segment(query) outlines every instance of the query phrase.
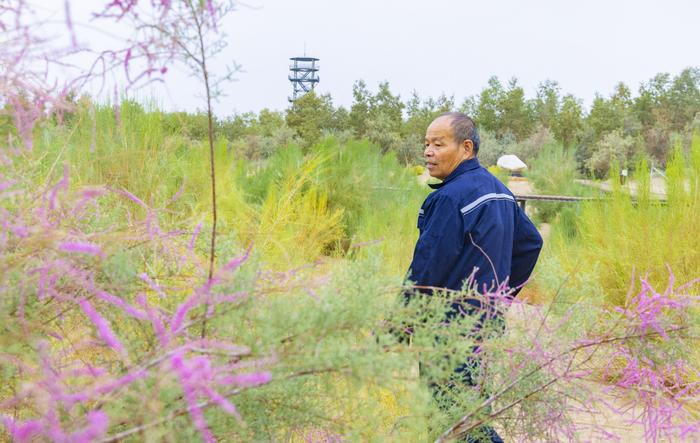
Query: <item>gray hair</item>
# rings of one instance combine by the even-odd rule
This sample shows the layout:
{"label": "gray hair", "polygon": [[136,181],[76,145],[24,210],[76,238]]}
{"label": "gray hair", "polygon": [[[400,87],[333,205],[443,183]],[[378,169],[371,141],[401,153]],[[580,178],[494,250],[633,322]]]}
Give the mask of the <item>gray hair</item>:
{"label": "gray hair", "polygon": [[471,118],[465,114],[458,112],[445,112],[438,117],[451,117],[451,127],[453,131],[453,136],[456,142],[460,145],[463,141],[468,140],[472,141],[473,145],[474,154],[477,155],[479,150],[480,140],[479,133],[475,123],[472,118]]}

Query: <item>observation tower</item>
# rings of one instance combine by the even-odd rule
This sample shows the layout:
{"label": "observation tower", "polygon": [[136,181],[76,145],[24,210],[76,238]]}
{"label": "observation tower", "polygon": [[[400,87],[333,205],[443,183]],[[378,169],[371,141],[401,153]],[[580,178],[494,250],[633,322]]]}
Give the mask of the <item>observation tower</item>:
{"label": "observation tower", "polygon": [[321,80],[318,75],[319,67],[318,58],[303,56],[305,57],[296,57],[290,58],[290,65],[289,67],[290,73],[288,77],[293,87],[293,92],[292,96],[288,98],[290,103],[306,93],[314,89],[316,84]]}

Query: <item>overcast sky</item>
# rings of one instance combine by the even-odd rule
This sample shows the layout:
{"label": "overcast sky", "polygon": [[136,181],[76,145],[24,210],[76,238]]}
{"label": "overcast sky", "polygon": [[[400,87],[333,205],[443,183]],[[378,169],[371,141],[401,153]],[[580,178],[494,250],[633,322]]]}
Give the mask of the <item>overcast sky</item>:
{"label": "overcast sky", "polygon": [[[573,93],[589,105],[596,92],[608,96],[617,82],[624,81],[636,92],[639,85],[661,71],[676,74],[688,66],[700,66],[700,0],[593,0],[583,1],[551,0],[429,1],[407,0],[250,0],[232,14],[226,24],[229,46],[219,58],[221,65],[235,60],[245,69],[216,106],[219,116],[265,108],[284,110],[292,87],[287,79],[289,57],[305,54],[320,58],[321,68],[318,92],[331,94],[336,105],[351,106],[352,83],[363,78],[373,91],[382,80],[389,81],[393,91],[406,99],[414,89],[422,96],[454,95],[459,105],[466,96],[480,93],[490,76],[496,75],[504,81],[516,76],[529,96],[534,96],[538,82],[547,79],[558,80],[564,92]],[[155,95],[166,109],[194,110],[204,106],[194,93],[198,87],[195,80],[171,71],[167,78],[167,90],[143,91],[139,95]],[[75,19],[81,20],[79,5],[95,4],[84,0],[73,4]],[[56,7],[63,14],[63,0],[50,0]]]}

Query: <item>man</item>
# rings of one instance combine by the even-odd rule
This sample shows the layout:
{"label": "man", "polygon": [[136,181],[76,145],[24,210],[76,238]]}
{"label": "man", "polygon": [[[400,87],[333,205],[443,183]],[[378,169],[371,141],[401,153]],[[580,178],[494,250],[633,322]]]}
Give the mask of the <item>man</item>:
{"label": "man", "polygon": [[533,224],[518,205],[509,189],[479,164],[477,157],[479,146],[478,131],[472,119],[461,113],[446,113],[435,119],[427,129],[424,154],[427,168],[431,176],[443,180],[438,184],[428,185],[436,190],[427,197],[419,212],[418,225],[420,231],[408,277],[420,287],[435,287],[460,290],[474,271],[473,282],[479,292],[485,293],[503,283],[514,289],[514,296],[531,275],[542,246],[542,239]]}
{"label": "man", "polygon": [[[511,294],[515,296],[531,274],[542,246],[542,238],[506,186],[479,164],[477,157],[479,146],[478,131],[472,119],[462,113],[444,113],[432,122],[426,131],[424,157],[429,174],[443,182],[429,186],[436,190],[425,199],[418,216],[418,228],[420,232],[408,276],[420,292],[431,293],[433,287],[460,291],[468,285],[484,295],[504,284],[513,289]],[[474,384],[471,372],[479,366],[472,357],[467,357],[465,363],[454,369],[466,385]],[[473,313],[475,308],[454,303],[450,316]],[[485,428],[484,432],[492,442],[503,442],[493,429]],[[439,395],[440,388],[432,385],[434,392]],[[474,299],[465,303],[478,304]]]}

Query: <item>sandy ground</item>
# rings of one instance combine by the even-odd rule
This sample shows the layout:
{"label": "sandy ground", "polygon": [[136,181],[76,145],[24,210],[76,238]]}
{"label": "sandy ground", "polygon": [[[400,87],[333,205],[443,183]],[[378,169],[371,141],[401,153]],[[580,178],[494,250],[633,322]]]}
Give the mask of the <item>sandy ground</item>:
{"label": "sandy ground", "polygon": [[533,187],[527,178],[521,177],[511,177],[508,182],[507,186],[513,194],[522,195],[528,195],[535,194]]}
{"label": "sandy ground", "polygon": [[[527,178],[519,177],[511,177],[507,185],[507,186],[513,194],[520,195],[531,195],[536,193],[532,185]],[[550,229],[550,225],[547,223],[543,223],[537,228],[545,241],[549,237]],[[533,214],[532,213],[533,209],[532,205],[526,206],[526,213],[532,218]]]}

